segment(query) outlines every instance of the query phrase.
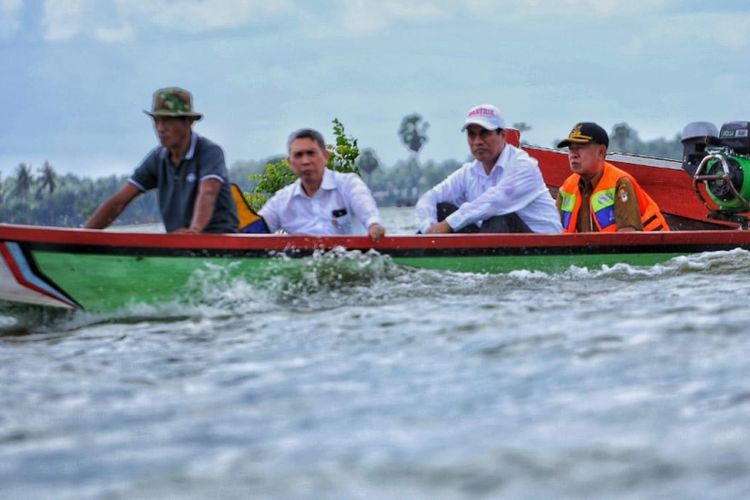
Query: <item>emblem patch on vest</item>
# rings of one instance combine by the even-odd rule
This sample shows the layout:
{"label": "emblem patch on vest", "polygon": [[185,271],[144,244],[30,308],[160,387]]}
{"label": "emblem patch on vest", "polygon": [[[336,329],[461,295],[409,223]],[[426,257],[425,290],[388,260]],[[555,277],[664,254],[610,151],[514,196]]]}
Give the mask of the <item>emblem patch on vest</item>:
{"label": "emblem patch on vest", "polygon": [[629,199],[627,191],[625,188],[620,188],[618,195],[620,199],[623,203],[626,203],[628,200]]}

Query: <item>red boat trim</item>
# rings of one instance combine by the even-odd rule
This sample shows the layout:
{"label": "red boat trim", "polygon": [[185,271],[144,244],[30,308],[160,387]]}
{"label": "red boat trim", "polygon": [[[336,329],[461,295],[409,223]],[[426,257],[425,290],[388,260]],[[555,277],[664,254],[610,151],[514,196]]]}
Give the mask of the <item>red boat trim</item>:
{"label": "red boat trim", "polygon": [[444,256],[467,257],[471,256],[550,255],[620,254],[643,253],[691,253],[705,251],[730,250],[736,248],[750,249],[750,241],[738,242],[733,241],[704,243],[696,242],[670,242],[646,244],[620,244],[536,245],[468,246],[463,242],[458,246],[409,247],[401,241],[401,245],[396,247],[367,245],[362,247],[339,245],[306,245],[302,246],[288,245],[278,250],[245,248],[178,248],[145,246],[129,247],[35,243],[26,243],[29,250],[84,254],[132,256],[209,257],[269,258],[280,252],[290,257],[303,257],[311,255],[316,251],[324,251],[339,247],[354,250],[366,251],[372,248],[380,253],[398,257],[429,257]]}
{"label": "red boat trim", "polygon": [[750,232],[734,230],[718,231],[680,231],[660,233],[586,233],[553,235],[531,234],[488,234],[410,235],[384,237],[380,242],[374,243],[366,236],[341,236],[315,237],[311,236],[216,234],[182,235],[150,233],[122,233],[101,231],[0,225],[0,240],[16,241],[36,250],[125,255],[224,256],[267,257],[270,252],[279,251],[298,256],[308,255],[316,250],[329,250],[336,247],[365,251],[370,249],[395,256],[474,255],[542,255],[585,253],[673,253],[724,250],[740,247],[750,249]]}

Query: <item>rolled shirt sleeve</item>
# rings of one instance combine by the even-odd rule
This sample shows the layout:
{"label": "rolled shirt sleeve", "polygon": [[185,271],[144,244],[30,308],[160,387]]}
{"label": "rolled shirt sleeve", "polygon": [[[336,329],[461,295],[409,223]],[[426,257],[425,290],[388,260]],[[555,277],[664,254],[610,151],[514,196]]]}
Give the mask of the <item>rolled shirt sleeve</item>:
{"label": "rolled shirt sleeve", "polygon": [[[460,169],[452,173],[444,180],[423,194],[419,199],[415,208],[419,232],[426,233],[431,224],[437,222],[437,204],[443,202],[451,203],[458,206],[465,202],[465,191],[466,177],[469,172],[470,163]],[[452,229],[458,229],[456,228],[451,225]]]}
{"label": "rolled shirt sleeve", "polygon": [[365,228],[369,228],[373,224],[384,225],[376,203],[370,190],[361,178],[355,174],[345,176],[346,181],[344,184],[346,191],[345,195],[356,217]]}
{"label": "rolled shirt sleeve", "polygon": [[262,217],[266,224],[270,233],[274,233],[281,229],[280,210],[279,205],[286,196],[285,192],[279,191],[264,204],[258,212],[258,214]]}
{"label": "rolled shirt sleeve", "polygon": [[528,205],[540,195],[540,173],[534,164],[525,161],[513,168],[506,168],[498,184],[488,189],[473,201],[461,204],[457,211],[447,217],[446,221],[454,230],[458,230],[469,224],[478,222],[493,216],[502,215],[517,212]]}

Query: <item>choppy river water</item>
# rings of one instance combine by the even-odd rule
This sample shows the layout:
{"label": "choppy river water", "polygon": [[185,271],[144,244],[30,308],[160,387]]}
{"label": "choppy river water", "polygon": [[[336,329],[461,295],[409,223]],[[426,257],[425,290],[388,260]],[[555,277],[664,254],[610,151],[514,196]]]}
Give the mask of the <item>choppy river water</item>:
{"label": "choppy river water", "polygon": [[[53,313],[37,308],[0,304],[0,498],[432,498],[748,498],[750,491],[750,316],[748,312],[750,253],[740,250],[679,258],[655,267],[571,268],[559,275],[520,271],[502,275],[459,274],[398,268],[384,257],[332,254],[308,260],[295,280],[283,279],[260,286],[237,281],[209,287],[194,303],[136,307],[113,314]],[[386,212],[397,231],[410,232],[408,210]]]}

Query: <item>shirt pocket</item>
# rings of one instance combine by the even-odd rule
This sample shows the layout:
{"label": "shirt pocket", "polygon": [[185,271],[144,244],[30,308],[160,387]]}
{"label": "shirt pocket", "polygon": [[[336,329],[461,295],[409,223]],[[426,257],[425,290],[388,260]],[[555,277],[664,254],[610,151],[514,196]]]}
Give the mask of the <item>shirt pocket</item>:
{"label": "shirt pocket", "polygon": [[335,229],[337,234],[351,234],[351,218],[349,213],[346,208],[332,210],[331,215],[332,218],[331,221]]}

